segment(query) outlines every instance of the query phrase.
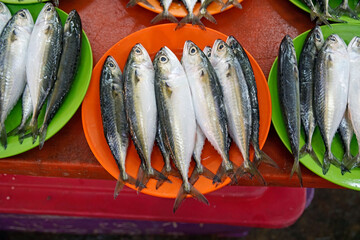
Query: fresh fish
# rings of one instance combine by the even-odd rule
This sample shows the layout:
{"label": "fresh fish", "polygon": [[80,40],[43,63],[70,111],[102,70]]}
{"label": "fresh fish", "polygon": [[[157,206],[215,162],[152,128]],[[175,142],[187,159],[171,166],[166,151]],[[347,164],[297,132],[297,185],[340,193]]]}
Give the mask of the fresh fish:
{"label": "fresh fish", "polygon": [[7,135],[5,125],[5,120],[17,102],[23,92],[26,83],[25,64],[30,37],[34,24],[32,17],[29,11],[25,9],[22,9],[17,12],[9,21],[3,30],[0,36],[0,114],[0,141],[5,150],[7,146]]}
{"label": "fresh fish", "polygon": [[320,9],[323,13],[324,15],[327,19],[330,18],[335,18],[336,20],[336,17],[333,17],[330,13],[330,12],[333,13],[334,11],[329,5],[329,0],[316,0],[316,1],[320,7]]}
{"label": "fresh fish", "polygon": [[169,8],[172,2],[172,0],[160,0],[160,5],[164,8],[162,9],[164,10],[151,20],[151,23],[154,24],[163,20],[168,20],[174,23],[178,23],[178,20],[169,12]]}
{"label": "fresh fish", "polygon": [[123,72],[124,82],[125,104],[126,113],[132,139],[141,160],[141,166],[140,166],[136,182],[136,186],[140,192],[142,189],[141,185],[145,186],[151,177],[159,180],[168,180],[165,176],[156,170],[151,165],[151,155],[156,135],[157,123],[157,109],[155,97],[154,82],[154,70],[152,62],[146,50],[142,45],[138,43],[132,49],[129,55]]}
{"label": "fresh fish", "polygon": [[337,166],[341,166],[339,162],[333,155],[331,151],[331,144],[334,136],[344,115],[346,109],[348,92],[349,78],[349,56],[347,51],[347,47],[343,40],[338,35],[334,34],[329,36],[318,54],[315,66],[315,78],[314,93],[318,93],[314,95],[315,112],[316,120],[325,145],[325,151],[323,163],[323,174],[326,174],[329,168],[331,163]]}
{"label": "fresh fish", "polygon": [[211,62],[219,78],[220,85],[223,92],[226,111],[228,122],[229,132],[232,139],[235,142],[241,153],[244,161],[242,167],[236,172],[242,174],[244,171],[249,173],[253,176],[255,176],[265,185],[265,181],[251,161],[249,154],[251,133],[252,131],[252,109],[250,96],[247,83],[246,81],[240,64],[232,49],[222,40],[218,39],[215,42],[212,48],[212,53]]}
{"label": "fresh fish", "polygon": [[28,53],[26,61],[26,72],[27,82],[30,89],[30,93],[33,105],[33,115],[29,127],[31,131],[34,143],[35,142],[38,134],[38,118],[40,111],[54,84],[62,50],[62,42],[63,30],[59,16],[54,6],[50,3],[46,3],[40,13],[36,21],[31,35],[28,49]]}
{"label": "fresh fish", "polygon": [[48,125],[60,107],[70,89],[72,84],[79,65],[80,59],[80,53],[82,37],[82,30],[81,19],[76,10],[72,10],[69,14],[64,26],[63,43],[63,47],[58,71],[57,72],[56,80],[54,86],[49,95],[47,103],[46,110],[43,123],[39,131],[39,136],[40,142],[39,147],[42,148],[45,141],[46,134]]}
{"label": "fresh fish", "polygon": [[154,60],[155,76],[155,83],[156,99],[158,107],[160,124],[163,129],[166,143],[176,167],[179,171],[182,178],[183,182],[176,198],[173,209],[174,213],[178,209],[180,205],[185,198],[189,194],[198,200],[206,204],[209,204],[206,198],[194,187],[188,182],[188,175],[191,158],[194,150],[196,129],[196,123],[194,109],[190,90],[185,72],[179,61],[173,52],[165,46],[156,55]]}
{"label": "fresh fish", "polygon": [[210,46],[206,46],[203,50],[204,54],[206,55],[209,60],[211,56],[211,50],[212,50]]}
{"label": "fresh fish", "polygon": [[[217,24],[217,23],[215,19],[207,10],[208,6],[213,2],[216,0],[214,0],[201,0],[201,3],[198,15],[197,16],[200,20],[203,16],[204,17],[211,22]],[[215,1],[218,3],[222,6],[224,5],[223,1],[221,0],[217,0]]]}
{"label": "fresh fish", "polygon": [[294,172],[296,172],[300,182],[301,187],[302,185],[302,178],[299,164],[300,132],[301,125],[300,120],[300,106],[299,83],[299,75],[295,50],[292,40],[289,35],[286,35],[281,42],[279,50],[278,63],[278,74],[277,81],[279,98],[283,119],[285,124],[288,137],[290,142],[292,154],[294,158],[294,164],[291,173],[291,178]]}
{"label": "fresh fish", "polygon": [[135,185],[136,182],[134,178],[127,174],[125,168],[125,163],[129,141],[129,136],[128,125],[126,119],[124,99],[122,78],[121,77],[121,71],[116,61],[112,56],[108,56],[103,66],[100,81],[100,101],[102,121],[104,134],[109,147],[119,169],[120,173],[114,192],[114,198],[116,198],[126,182]]}
{"label": "fresh fish", "polygon": [[11,17],[11,13],[7,7],[4,3],[0,2],[0,35],[2,31],[5,26],[10,19]]}
{"label": "fresh fish", "polygon": [[[353,157],[351,154],[351,141],[354,134],[354,130],[350,119],[348,107],[345,112],[344,116],[340,123],[339,128],[338,130],[343,143],[344,149],[344,153],[343,157],[342,166],[344,166],[348,165],[348,162],[352,161]],[[346,173],[346,169],[342,168],[342,174]]]}
{"label": "fresh fish", "polygon": [[348,0],[343,0],[343,2],[334,10],[334,14],[338,17],[345,15],[357,20],[359,20],[360,19],[355,11],[350,8],[348,2]]}
{"label": "fresh fish", "polygon": [[[359,95],[360,83],[360,71],[359,67],[360,61],[360,37],[354,37],[350,42],[347,49],[349,54],[350,64],[350,77],[349,82],[348,101],[348,105],[349,117],[355,133],[359,147],[360,145],[360,99]],[[356,156],[349,161],[344,161],[341,166],[342,172],[348,171],[360,165],[360,151]],[[336,109],[338,112],[338,104],[336,104]]]}
{"label": "fresh fish", "polygon": [[178,24],[175,30],[176,30],[182,27],[187,23],[192,23],[192,25],[196,25],[202,29],[203,30],[205,30],[205,26],[204,25],[198,17],[193,13],[194,7],[197,1],[198,0],[182,0],[183,3],[188,13]]}
{"label": "fresh fish", "polygon": [[300,151],[300,155],[307,153],[312,157],[316,164],[321,167],[321,163],[314,152],[311,144],[313,135],[316,125],[314,113],[313,101],[314,97],[314,67],[317,55],[321,48],[324,42],[323,34],[319,26],[317,26],[309,32],[306,39],[300,55],[299,65],[300,107],[300,111],[301,121],[304,128],[306,138],[305,139],[305,144]]}
{"label": "fresh fish", "polygon": [[255,152],[255,157],[254,162],[257,167],[263,162],[275,167],[279,167],[277,165],[267,154],[260,150],[259,143],[259,124],[260,116],[258,103],[257,92],[257,87],[253,70],[251,64],[247,55],[245,51],[235,37],[229,36],[226,41],[228,45],[233,51],[241,67],[248,88],[251,105],[251,142]]}
{"label": "fresh fish", "polygon": [[156,8],[152,5],[146,0],[130,0],[127,4],[126,6],[127,8],[132,7],[139,3],[140,2],[144,4],[148,7],[154,9]]}
{"label": "fresh fish", "polygon": [[313,1],[311,0],[303,0],[303,1],[310,9],[310,15],[311,21],[312,21],[317,18],[318,18],[317,22],[318,24],[323,23],[331,27],[330,23],[328,22],[326,18],[321,12],[319,4],[314,5]]}
{"label": "fresh fish", "polygon": [[11,136],[18,135],[18,138],[21,145],[23,141],[24,140],[28,125],[28,121],[31,116],[33,112],[33,107],[31,99],[30,92],[28,84],[26,84],[22,96],[22,116],[20,125],[6,135]]}
{"label": "fresh fish", "polygon": [[222,163],[218,169],[216,178],[214,178],[214,183],[219,181],[223,182],[227,176],[231,177],[235,170],[233,164],[229,159],[229,154],[230,140],[228,135],[228,131],[226,113],[223,96],[218,77],[214,69],[205,54],[191,41],[186,41],[183,49],[182,64],[185,70],[191,90],[195,112],[197,122],[205,136],[220,155],[222,159]]}
{"label": "fresh fish", "polygon": [[239,0],[227,0],[227,1],[223,6],[221,9],[221,11],[225,10],[225,9],[231,5],[232,5],[240,9],[242,9],[242,5],[240,4]]}

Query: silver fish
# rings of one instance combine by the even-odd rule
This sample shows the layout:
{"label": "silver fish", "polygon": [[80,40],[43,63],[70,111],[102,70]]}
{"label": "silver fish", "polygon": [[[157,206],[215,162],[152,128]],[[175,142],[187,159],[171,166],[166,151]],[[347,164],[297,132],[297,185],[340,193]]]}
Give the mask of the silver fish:
{"label": "silver fish", "polygon": [[321,164],[313,150],[311,143],[313,134],[316,126],[313,103],[314,95],[314,67],[317,55],[321,48],[324,42],[323,34],[319,26],[317,26],[309,32],[306,39],[300,55],[299,66],[300,95],[300,111],[301,121],[304,128],[306,138],[304,147],[300,151],[300,155],[307,153],[312,157],[316,164],[321,167]]}
{"label": "silver fish", "polygon": [[176,30],[182,27],[187,23],[192,23],[192,25],[196,25],[202,29],[203,30],[205,30],[205,26],[204,25],[198,17],[193,13],[194,7],[197,1],[198,0],[182,0],[183,3],[188,13],[178,24],[175,30]]}
{"label": "silver fish", "polygon": [[245,77],[238,59],[231,48],[222,40],[218,38],[215,42],[212,48],[212,53],[211,62],[219,78],[220,85],[223,92],[230,135],[233,141],[235,142],[241,153],[244,161],[242,167],[236,172],[241,174],[245,171],[256,177],[265,185],[265,181],[251,161],[249,154],[251,133],[252,131],[252,108],[248,85],[245,79]]}
{"label": "silver fish", "polygon": [[315,82],[314,91],[316,93],[314,99],[316,120],[325,145],[325,152],[323,162],[323,174],[326,174],[332,162],[335,166],[340,166],[339,162],[333,155],[331,151],[331,144],[334,136],[344,115],[346,109],[348,92],[349,78],[349,56],[347,51],[347,47],[343,40],[338,35],[334,34],[329,36],[318,54],[315,66]]}
{"label": "silver fish", "polygon": [[63,30],[59,16],[54,6],[50,3],[46,3],[40,13],[35,23],[30,39],[26,64],[26,72],[27,82],[30,89],[30,93],[33,105],[33,115],[29,127],[32,133],[33,141],[35,143],[38,132],[38,118],[40,111],[54,84],[62,50],[62,40]]}
{"label": "silver fish", "polygon": [[141,165],[138,173],[136,186],[140,192],[142,189],[141,185],[145,186],[151,177],[159,180],[166,180],[166,177],[151,166],[151,155],[156,135],[157,123],[157,109],[155,97],[154,82],[154,70],[152,62],[146,50],[142,45],[138,43],[132,49],[129,55],[123,72],[124,82],[125,104],[126,113],[132,139],[141,160]]}
{"label": "silver fish", "polygon": [[39,131],[39,142],[40,140],[39,148],[41,149],[45,141],[46,134],[48,125],[53,118],[60,107],[70,89],[72,84],[79,65],[80,59],[80,55],[82,36],[82,30],[81,19],[76,10],[72,10],[69,14],[65,23],[64,27],[63,44],[63,48],[60,61],[59,68],[57,72],[56,80],[53,88],[50,93],[47,101],[46,110],[43,123]]}
{"label": "silver fish", "polygon": [[291,178],[294,172],[296,172],[300,182],[301,187],[302,185],[302,178],[299,164],[300,132],[301,125],[300,118],[300,106],[299,83],[299,74],[298,70],[295,50],[292,39],[287,34],[281,42],[279,50],[278,63],[278,74],[277,81],[280,105],[281,107],[283,119],[285,124],[288,137],[290,142],[292,154],[294,158],[294,164],[291,173]]}
{"label": "silver fish", "polygon": [[151,23],[154,24],[163,20],[168,20],[175,23],[178,23],[178,20],[169,12],[169,8],[172,2],[172,0],[160,0],[160,5],[164,8],[162,9],[164,10],[151,20]]}
{"label": "silver fish", "polygon": [[[360,110],[359,112],[360,102],[359,92],[360,86],[360,71],[359,67],[360,61],[360,37],[354,37],[350,42],[347,49],[349,54],[350,64],[350,74],[349,83],[348,100],[348,105],[349,117],[355,133],[357,140],[359,147],[360,145]],[[348,171],[360,165],[360,154],[358,153],[355,157],[348,161],[343,162],[341,167],[343,172]],[[336,110],[338,110],[338,106],[336,104]]]}
{"label": "silver fish", "polygon": [[192,95],[196,118],[198,124],[208,140],[220,155],[222,159],[222,163],[217,172],[217,176],[214,179],[214,183],[219,181],[223,182],[227,176],[231,177],[234,172],[234,168],[233,164],[229,159],[229,154],[230,140],[228,135],[228,131],[226,113],[222,92],[218,77],[214,69],[205,54],[191,41],[186,41],[183,49],[182,64],[187,75]]}
{"label": "silver fish", "polygon": [[7,144],[7,136],[5,126],[5,121],[10,112],[16,104],[18,100],[23,92],[26,82],[25,65],[30,36],[34,25],[32,17],[29,11],[25,9],[18,11],[9,21],[3,30],[0,36],[0,111],[0,142],[6,150]]}
{"label": "silver fish", "polygon": [[[354,134],[354,130],[350,119],[348,107],[345,112],[344,116],[340,123],[338,131],[342,140],[343,144],[344,152],[342,164],[342,166],[347,166],[350,161],[352,161],[353,157],[351,154],[351,141]],[[343,175],[347,170],[347,169],[342,167],[341,171]]]}
{"label": "silver fish", "polygon": [[159,119],[166,137],[166,144],[173,160],[182,177],[183,182],[177,196],[174,204],[173,211],[175,212],[186,197],[189,194],[203,203],[208,204],[207,199],[194,187],[188,182],[188,175],[191,158],[194,150],[196,129],[196,123],[194,109],[190,90],[185,72],[175,54],[167,47],[163,47],[156,55],[154,60],[155,74],[155,83],[156,99],[159,110]]}
{"label": "silver fish", "polygon": [[126,119],[124,99],[122,78],[121,77],[121,71],[116,61],[112,56],[108,56],[104,63],[102,70],[100,81],[100,101],[102,121],[104,134],[109,147],[118,167],[120,171],[119,177],[114,192],[114,198],[116,198],[126,182],[135,185],[135,179],[126,173],[125,164],[129,142],[129,136],[128,125]]}
{"label": "silver fish", "polygon": [[2,31],[5,26],[10,19],[11,17],[11,13],[10,11],[4,3],[0,2],[0,35]]}

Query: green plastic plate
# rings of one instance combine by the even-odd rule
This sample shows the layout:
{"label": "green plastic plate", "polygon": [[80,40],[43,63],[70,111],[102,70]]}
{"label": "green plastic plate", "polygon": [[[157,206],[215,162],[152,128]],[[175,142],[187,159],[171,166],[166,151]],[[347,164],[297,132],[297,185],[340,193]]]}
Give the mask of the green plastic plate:
{"label": "green plastic plate", "polygon": [[42,2],[46,2],[50,0],[2,0],[3,3],[16,4],[30,4]]}
{"label": "green plastic plate", "polygon": [[[310,10],[308,6],[301,0],[290,0],[292,3],[301,9],[309,13],[310,13]],[[360,21],[349,17],[347,16],[343,16],[339,19],[350,23],[360,23]],[[329,0],[329,3],[332,8],[336,8],[342,1],[343,0]],[[353,10],[357,3],[357,0],[348,0],[349,4],[349,5]],[[333,21],[338,22],[338,21],[334,19],[330,20]],[[357,15],[360,17],[360,14]]]}
{"label": "green plastic plate", "polygon": [[[71,118],[75,113],[80,105],[86,93],[91,77],[93,64],[92,53],[89,41],[84,32],[83,34],[80,64],[72,86],[65,100],[49,125],[46,138],[47,140],[60,130]],[[10,136],[8,139],[8,143],[7,150],[0,146],[0,158],[12,156],[27,151],[39,145],[38,139],[33,145],[31,138],[26,138],[22,144],[19,143],[17,136]],[[7,132],[10,131],[20,124],[21,118],[21,99],[14,108],[6,120],[5,124]],[[12,14],[23,8],[27,8],[31,13],[35,21],[45,3],[39,3],[37,4],[22,5],[16,4],[7,4]],[[58,9],[59,14],[62,22],[64,24],[67,17],[66,13]],[[45,107],[44,107],[39,117],[39,126],[42,124]]]}
{"label": "green plastic plate", "polygon": [[[340,169],[332,165],[326,175],[323,176],[322,169],[307,155],[300,159],[300,162],[316,174],[329,181],[344,187],[356,190],[360,190],[360,169],[354,169],[349,173],[342,175]],[[273,108],[272,115],[272,121],[276,131],[282,141],[289,151],[291,151],[290,144],[286,131],[282,116],[278,97],[277,80],[277,75],[278,61],[277,57],[270,71],[269,76],[268,83],[271,95],[271,99]],[[359,25],[351,24],[332,24],[332,28],[323,25],[321,28],[325,38],[334,33],[338,34],[348,44],[353,37],[357,35],[360,36],[360,30]],[[316,128],[312,141],[312,146],[319,159],[322,161],[325,150],[323,142],[318,128]],[[332,144],[332,152],[338,159],[342,159],[343,153],[343,146],[340,138],[337,133]],[[297,37],[293,40],[298,60],[304,42],[309,31],[307,31]],[[358,151],[356,139],[354,135],[351,145],[351,151],[354,157]],[[304,133],[302,132],[300,144],[302,147],[305,142]]]}

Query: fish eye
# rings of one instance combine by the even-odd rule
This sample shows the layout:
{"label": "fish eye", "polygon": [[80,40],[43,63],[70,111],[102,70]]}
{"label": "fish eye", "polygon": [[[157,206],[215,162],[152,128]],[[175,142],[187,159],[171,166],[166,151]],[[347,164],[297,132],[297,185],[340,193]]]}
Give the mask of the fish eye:
{"label": "fish eye", "polygon": [[21,12],[19,13],[20,17],[25,18],[26,16],[24,12]]}
{"label": "fish eye", "polygon": [[321,38],[319,33],[316,33],[315,36],[316,40],[320,40]]}
{"label": "fish eye", "polygon": [[108,65],[109,65],[109,67],[113,68],[115,66],[113,62],[111,60]]}
{"label": "fish eye", "polygon": [[334,42],[336,42],[336,40],[335,36],[330,36],[330,40]]}
{"label": "fish eye", "polygon": [[211,53],[210,51],[207,55],[208,59],[209,58],[211,57]]}
{"label": "fish eye", "polygon": [[168,60],[169,59],[165,56],[161,56],[160,59],[161,64],[162,63],[166,63]]}
{"label": "fish eye", "polygon": [[140,48],[136,47],[135,49],[135,53],[140,54],[142,53],[140,52],[142,52]]}
{"label": "fish eye", "polygon": [[223,43],[219,44],[218,49],[218,50],[222,50],[224,48],[224,44]]}
{"label": "fish eye", "polygon": [[51,7],[49,7],[45,10],[49,12],[50,10],[51,12]]}
{"label": "fish eye", "polygon": [[194,55],[197,51],[195,47],[194,46],[190,48],[190,51],[189,51],[191,55]]}

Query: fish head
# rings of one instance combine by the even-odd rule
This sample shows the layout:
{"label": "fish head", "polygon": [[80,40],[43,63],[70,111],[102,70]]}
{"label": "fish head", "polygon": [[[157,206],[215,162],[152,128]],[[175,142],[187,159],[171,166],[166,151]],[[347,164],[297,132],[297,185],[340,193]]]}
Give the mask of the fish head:
{"label": "fish head", "polygon": [[235,38],[235,37],[231,35],[227,37],[226,43],[232,48],[234,48],[238,43],[238,42]]}
{"label": "fish head", "polygon": [[234,58],[234,54],[230,47],[229,47],[227,43],[220,39],[217,39],[214,43],[211,52],[211,63],[212,63],[214,67],[227,61],[228,61],[229,58]]}
{"label": "fish head", "polygon": [[279,48],[279,54],[280,56],[280,52],[287,56],[287,59],[289,59],[293,65],[297,65],[297,59],[290,56],[296,56],[296,54],[292,38],[288,35],[286,35],[282,40],[282,41]]}
{"label": "fish head", "polygon": [[181,61],[185,69],[192,69],[197,67],[198,66],[200,65],[198,64],[204,60],[202,59],[207,57],[205,55],[201,50],[196,44],[189,40],[187,41],[186,41],[184,45],[182,59]]}
{"label": "fish head", "polygon": [[103,67],[103,71],[105,71],[109,73],[114,76],[121,76],[121,71],[116,61],[113,57],[109,55],[106,59]]}
{"label": "fish head", "polygon": [[326,40],[323,47],[325,52],[339,52],[346,55],[347,53],[347,46],[343,39],[341,38],[336,34],[331,34]]}
{"label": "fish head", "polygon": [[32,16],[28,10],[26,9],[22,9],[17,12],[16,12],[14,16],[16,26],[17,25],[23,27],[27,27],[31,28],[29,30],[31,31],[34,24],[34,22]]}
{"label": "fish head", "polygon": [[315,45],[318,51],[320,50],[324,43],[324,37],[320,27],[318,26],[317,26],[313,29],[313,33]]}
{"label": "fish head", "polygon": [[132,49],[130,52],[129,57],[133,63],[137,65],[141,65],[147,68],[152,69],[153,67],[151,59],[148,53],[144,47],[139,43],[137,43]]}
{"label": "fish head", "polygon": [[6,12],[6,7],[4,3],[0,2],[0,14],[2,14]]}
{"label": "fish head", "polygon": [[37,22],[41,22],[46,21],[46,22],[51,21],[58,18],[58,15],[54,6],[52,3],[48,2],[49,3],[46,3],[40,12],[38,17]]}
{"label": "fish head", "polygon": [[206,56],[206,57],[210,58],[211,56],[211,52],[212,48],[209,46],[205,46],[205,49],[204,47],[203,51]]}
{"label": "fish head", "polygon": [[360,54],[360,37],[356,36],[350,41],[350,42],[348,46],[348,51],[351,52],[357,52],[355,53]]}
{"label": "fish head", "polygon": [[65,32],[68,33],[73,32],[72,29],[81,29],[81,20],[79,15],[76,10],[72,10],[69,14],[64,25],[64,34]]}

